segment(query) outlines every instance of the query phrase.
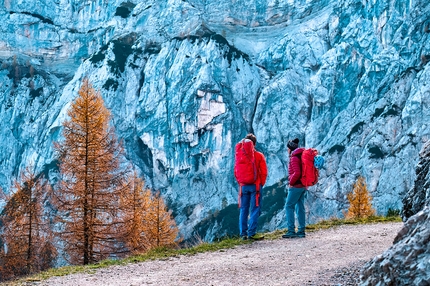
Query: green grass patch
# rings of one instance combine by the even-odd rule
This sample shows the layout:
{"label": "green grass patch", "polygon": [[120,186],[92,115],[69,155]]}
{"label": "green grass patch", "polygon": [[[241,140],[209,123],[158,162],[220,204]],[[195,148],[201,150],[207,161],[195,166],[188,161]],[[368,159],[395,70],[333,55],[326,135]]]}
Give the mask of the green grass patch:
{"label": "green grass patch", "polygon": [[[312,232],[324,229],[327,229],[343,225],[353,225],[364,224],[379,223],[398,222],[402,222],[401,216],[373,216],[367,218],[345,219],[332,218],[327,220],[323,220],[317,223],[308,225],[306,227],[306,232]],[[287,229],[281,229],[268,233],[266,233],[265,236],[266,239],[278,239],[287,232]]]}
{"label": "green grass patch", "polygon": [[[180,248],[172,248],[164,247],[151,250],[144,254],[134,255],[124,259],[117,260],[107,259],[94,264],[82,266],[68,266],[57,268],[53,268],[43,272],[1,285],[28,285],[29,282],[35,282],[44,280],[56,276],[63,276],[76,273],[84,273],[93,274],[98,269],[116,265],[125,265],[131,263],[136,263],[151,260],[162,260],[181,255],[194,255],[199,253],[221,251],[233,248],[240,245],[252,243],[252,240],[243,241],[238,237],[226,237],[212,243],[202,242],[198,242],[196,246]],[[336,227],[342,225],[351,225],[377,223],[398,222],[402,221],[400,216],[390,216],[386,217],[380,216],[374,216],[364,219],[340,219],[334,218],[327,220],[323,220],[317,223],[306,226],[306,231],[311,232]],[[287,229],[282,229],[271,232],[262,234],[261,232],[256,236],[264,236],[266,240],[280,239]]]}
{"label": "green grass patch", "polygon": [[306,230],[310,231],[314,231],[322,229],[326,229],[342,225],[347,225],[368,224],[373,223],[396,222],[400,222],[402,221],[400,217],[401,216],[392,216],[388,217],[382,216],[370,216],[372,217],[365,218],[345,219],[341,219],[333,218],[328,220],[324,220],[319,222],[318,223],[306,226]]}

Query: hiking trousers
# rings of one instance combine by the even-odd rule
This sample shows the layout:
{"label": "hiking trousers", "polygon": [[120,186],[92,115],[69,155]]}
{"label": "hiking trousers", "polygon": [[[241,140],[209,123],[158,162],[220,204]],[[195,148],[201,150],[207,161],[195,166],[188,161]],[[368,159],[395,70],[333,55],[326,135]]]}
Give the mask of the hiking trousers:
{"label": "hiking trousers", "polygon": [[306,188],[298,188],[290,187],[288,191],[286,206],[286,210],[287,222],[288,233],[295,233],[295,210],[297,205],[298,233],[305,233],[305,210],[304,203]]}
{"label": "hiking trousers", "polygon": [[[257,222],[261,212],[261,193],[260,193],[258,207],[256,204],[256,185],[243,185],[242,188],[242,194],[240,198],[240,205],[239,228],[241,237],[248,236],[252,236],[256,234],[257,228]],[[260,192],[261,192],[262,188],[260,186]],[[249,216],[249,221],[247,220]]]}

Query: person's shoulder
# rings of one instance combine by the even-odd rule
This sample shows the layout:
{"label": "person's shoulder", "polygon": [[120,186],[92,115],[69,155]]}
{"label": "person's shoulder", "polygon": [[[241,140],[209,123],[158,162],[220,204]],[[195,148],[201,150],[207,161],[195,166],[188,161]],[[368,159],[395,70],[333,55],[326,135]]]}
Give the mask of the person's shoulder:
{"label": "person's shoulder", "polygon": [[260,152],[255,150],[255,157],[258,157],[260,159],[265,159],[265,158],[264,154]]}
{"label": "person's shoulder", "polygon": [[300,147],[296,149],[292,152],[292,156],[295,156],[300,157],[305,149],[306,148]]}

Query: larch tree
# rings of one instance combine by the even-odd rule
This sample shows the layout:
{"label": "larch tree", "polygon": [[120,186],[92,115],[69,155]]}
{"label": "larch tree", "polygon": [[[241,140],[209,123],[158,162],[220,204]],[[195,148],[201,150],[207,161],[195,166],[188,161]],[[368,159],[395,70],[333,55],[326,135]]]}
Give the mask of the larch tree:
{"label": "larch tree", "polygon": [[159,246],[172,246],[177,243],[178,229],[176,224],[159,193],[153,194],[150,189],[145,189],[143,180],[139,178],[134,174],[128,193],[121,198],[121,205],[122,215],[124,222],[123,240],[128,250],[133,253],[142,253]]}
{"label": "larch tree", "polygon": [[145,232],[147,221],[146,215],[150,205],[151,196],[151,192],[149,189],[145,189],[143,180],[138,177],[135,172],[131,179],[128,190],[124,192],[120,200],[120,208],[123,221],[123,227],[121,232],[122,238],[128,252],[135,254],[139,253],[143,253],[150,249],[151,244],[148,241]]}
{"label": "larch tree", "polygon": [[366,218],[375,214],[375,211],[372,206],[371,202],[372,198],[369,193],[367,187],[366,183],[364,178],[360,176],[357,180],[353,187],[353,191],[346,196],[350,204],[348,211],[345,218]]}
{"label": "larch tree", "polygon": [[63,123],[63,133],[64,140],[55,145],[59,158],[60,179],[58,187],[54,193],[55,204],[58,209],[61,229],[58,233],[64,244],[64,249],[68,256],[67,260],[74,264],[87,264],[96,262],[106,258],[118,251],[118,245],[117,241],[119,229],[120,219],[117,215],[120,195],[128,187],[126,181],[127,173],[126,169],[122,167],[123,149],[115,134],[114,130],[110,123],[111,116],[105,105],[100,93],[94,89],[86,77],[82,82],[77,98],[73,101],[68,112],[69,119]]}
{"label": "larch tree", "polygon": [[4,248],[0,251],[1,275],[2,280],[44,270],[54,266],[57,253],[53,243],[53,237],[49,225],[49,216],[44,213],[43,202],[47,195],[50,189],[49,184],[41,176],[37,177],[31,168],[27,167],[20,175],[20,181],[15,180],[13,184],[13,190],[10,195],[3,194],[6,200],[6,204],[0,216],[1,226],[1,240]]}
{"label": "larch tree", "polygon": [[148,242],[152,248],[164,246],[172,246],[177,243],[178,229],[175,221],[172,216],[159,192],[151,195],[150,204],[147,210],[146,217],[145,215],[146,221],[144,232]]}

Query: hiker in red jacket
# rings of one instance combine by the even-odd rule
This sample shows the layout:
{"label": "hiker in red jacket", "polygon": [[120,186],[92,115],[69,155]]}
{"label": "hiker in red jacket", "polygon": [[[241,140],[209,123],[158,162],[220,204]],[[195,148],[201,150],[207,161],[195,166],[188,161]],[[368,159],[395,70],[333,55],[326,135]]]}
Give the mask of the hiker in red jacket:
{"label": "hiker in red jacket", "polygon": [[[304,203],[306,188],[301,182],[300,179],[302,174],[301,171],[301,156],[305,148],[298,148],[299,138],[294,138],[296,139],[288,141],[287,145],[290,158],[288,167],[289,183],[286,206],[287,228],[288,228],[287,233],[282,236],[284,238],[292,238],[305,237],[305,210]],[[295,232],[295,209],[297,205],[298,232]]]}
{"label": "hiker in red jacket", "polygon": [[[240,212],[239,221],[240,235],[243,240],[249,239],[256,239],[257,222],[261,212],[261,191],[266,181],[267,175],[267,167],[265,158],[263,154],[255,150],[255,147],[257,140],[254,134],[249,134],[244,138],[252,141],[254,149],[254,156],[256,171],[256,180],[254,184],[240,185],[239,200]],[[236,179],[241,175],[235,172]],[[248,215],[249,217],[249,224],[248,221]]]}

